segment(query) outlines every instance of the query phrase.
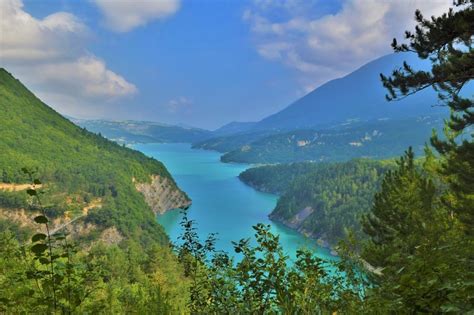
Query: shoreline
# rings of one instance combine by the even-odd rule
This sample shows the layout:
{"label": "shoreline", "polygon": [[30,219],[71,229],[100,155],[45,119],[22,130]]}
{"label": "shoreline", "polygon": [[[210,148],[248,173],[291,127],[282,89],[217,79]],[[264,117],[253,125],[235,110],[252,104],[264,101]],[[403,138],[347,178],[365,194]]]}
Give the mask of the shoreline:
{"label": "shoreline", "polygon": [[[330,250],[331,255],[338,257],[338,254],[335,246],[331,246],[328,241],[321,237],[297,227],[293,224],[282,218],[276,215],[273,215],[273,208],[272,211],[268,214],[268,218],[272,221],[281,224],[305,237],[316,241],[317,245],[323,248]],[[277,192],[271,191],[262,186],[254,185],[250,182],[243,181],[239,175],[239,180],[246,185],[260,192],[273,194],[280,197],[281,193]]]}

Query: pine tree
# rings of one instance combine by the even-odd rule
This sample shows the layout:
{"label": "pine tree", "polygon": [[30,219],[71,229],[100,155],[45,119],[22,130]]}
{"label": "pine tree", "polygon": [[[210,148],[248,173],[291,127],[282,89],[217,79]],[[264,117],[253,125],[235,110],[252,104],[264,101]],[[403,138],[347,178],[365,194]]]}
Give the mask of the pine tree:
{"label": "pine tree", "polygon": [[396,52],[416,52],[421,59],[429,59],[432,64],[431,71],[415,71],[408,63],[403,63],[403,68],[395,70],[389,78],[381,74],[381,78],[389,93],[386,99],[391,100],[405,97],[424,89],[432,87],[438,92],[440,98],[450,109],[452,113],[448,125],[451,133],[455,136],[443,141],[435,134],[430,141],[443,158],[442,172],[450,189],[443,199],[444,203],[463,223],[466,234],[474,234],[474,147],[472,130],[470,128],[474,123],[474,98],[463,95],[463,89],[474,77],[474,0],[456,0],[457,10],[451,9],[440,17],[424,18],[420,11],[416,11],[415,17],[418,24],[414,33],[407,31],[406,36],[408,44],[398,44],[396,39],[393,40],[392,46]]}
{"label": "pine tree", "polygon": [[[474,0],[457,0],[453,9],[439,17],[426,18],[417,10],[415,15],[418,25],[414,33],[406,32],[408,43],[399,45],[394,38],[392,46],[396,52],[416,52],[421,59],[429,59],[432,65],[430,71],[417,71],[406,63],[389,77],[381,75],[382,82],[389,92],[386,99],[391,100],[403,98],[427,88],[433,88],[438,92],[440,100],[450,108],[451,116],[446,125],[444,140],[434,134],[430,141],[438,153],[439,163],[433,163],[433,156],[429,155],[424,171],[436,172],[427,176],[417,171],[412,162],[413,158],[409,152],[400,162],[398,171],[388,174],[380,192],[377,196],[371,214],[366,218],[365,229],[370,238],[361,256],[370,263],[383,268],[381,276],[374,276],[374,290],[367,300],[380,302],[386,310],[436,313],[443,312],[466,313],[474,308],[474,206],[474,147],[472,129],[474,122],[474,98],[465,95],[463,88],[474,79]],[[434,189],[433,180],[439,183],[439,193]]]}
{"label": "pine tree", "polygon": [[[403,263],[404,256],[413,254],[416,247],[420,242],[420,238],[424,235],[423,231],[427,230],[433,218],[436,189],[431,181],[425,178],[415,166],[413,151],[410,147],[398,163],[398,170],[390,171],[385,175],[380,192],[375,195],[372,211],[366,217],[364,224],[364,232],[370,237],[364,257],[371,265],[383,268],[400,268]],[[395,254],[400,258],[394,258]]]}

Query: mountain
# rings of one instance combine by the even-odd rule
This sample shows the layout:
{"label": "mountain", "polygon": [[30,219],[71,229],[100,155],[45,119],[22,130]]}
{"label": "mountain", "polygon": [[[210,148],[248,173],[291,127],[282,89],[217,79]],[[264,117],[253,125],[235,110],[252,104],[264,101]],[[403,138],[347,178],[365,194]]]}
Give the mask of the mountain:
{"label": "mountain", "polygon": [[[213,137],[192,144],[195,148],[210,149],[225,153],[222,160],[226,162],[268,163],[326,159],[337,160],[363,156],[384,157],[401,154],[408,145],[418,146],[423,145],[430,135],[432,127],[439,129],[442,123],[439,118],[448,114],[445,106],[436,106],[439,102],[437,94],[430,88],[409,97],[398,101],[388,102],[385,97],[387,92],[380,80],[380,73],[388,74],[405,61],[417,68],[424,69],[428,64],[411,53],[399,53],[384,56],[368,63],[344,77],[327,82],[282,110],[256,123],[232,123],[215,131],[222,134],[213,133]],[[379,139],[385,141],[384,146],[374,146],[380,142],[362,143],[361,147],[355,147],[370,129],[376,130],[385,129],[389,132]],[[314,138],[319,132],[334,136],[333,145],[315,146]],[[424,122],[418,127],[418,121],[425,119],[429,115],[428,120],[435,124],[431,126]],[[474,84],[466,87],[467,93],[474,91]],[[403,133],[407,138],[403,142],[397,132]],[[351,138],[348,127],[355,133]],[[337,148],[333,147],[336,141],[341,145]],[[336,135],[346,132],[345,138]],[[390,145],[391,138],[395,141],[395,146]],[[350,147],[352,141],[355,145]]]}
{"label": "mountain", "polygon": [[383,118],[404,118],[446,111],[443,107],[431,107],[438,104],[437,95],[432,89],[427,89],[401,101],[389,102],[384,98],[387,92],[380,81],[380,73],[389,74],[396,68],[402,65],[405,60],[416,69],[424,68],[426,63],[420,61],[416,55],[411,53],[399,53],[384,56],[368,63],[344,77],[327,82],[293,103],[281,111],[262,120],[255,125],[253,129],[288,129],[292,130],[319,127],[319,128],[351,119],[369,120]]}
{"label": "mountain", "polygon": [[[241,136],[231,141],[220,140],[224,143],[240,145],[224,154],[221,158],[222,162],[256,163],[285,163],[303,161],[346,161],[353,158],[368,158],[383,159],[401,155],[409,146],[413,147],[416,153],[422,153],[425,145],[434,129],[440,132],[443,126],[443,118],[439,115],[432,115],[406,119],[382,119],[371,121],[352,121],[337,125],[327,129],[316,129],[298,130],[269,135],[247,143],[238,140],[246,140]],[[207,149],[212,140],[208,140],[200,146]]]}
{"label": "mountain", "polygon": [[270,130],[259,130],[257,131],[253,131],[235,134],[220,136],[213,137],[199,142],[193,143],[192,148],[197,149],[212,150],[224,153],[232,151],[242,147],[243,146],[253,142],[264,138],[277,132]]}
{"label": "mountain", "polygon": [[101,134],[107,138],[120,143],[151,142],[186,142],[190,143],[204,140],[211,136],[211,132],[207,130],[197,128],[189,127],[168,125],[156,122],[140,121],[118,121],[71,119],[74,123],[92,132]]}
{"label": "mountain", "polygon": [[248,131],[252,129],[256,124],[256,122],[231,122],[213,131],[213,135],[216,136],[222,136],[234,134],[243,133]]}
{"label": "mountain", "polygon": [[30,179],[20,170],[25,167],[35,170],[45,188],[44,203],[47,208],[48,215],[52,217],[55,227],[75,219],[78,236],[94,239],[102,238],[119,240],[123,238],[133,238],[144,244],[155,242],[166,244],[168,239],[162,227],[156,222],[155,213],[174,208],[189,206],[190,200],[185,193],[180,190],[163,164],[139,152],[126,148],[77,126],[63,117],[41,101],[20,82],[4,69],[0,69],[0,219],[21,226],[27,226],[33,223],[26,198],[25,190]]}

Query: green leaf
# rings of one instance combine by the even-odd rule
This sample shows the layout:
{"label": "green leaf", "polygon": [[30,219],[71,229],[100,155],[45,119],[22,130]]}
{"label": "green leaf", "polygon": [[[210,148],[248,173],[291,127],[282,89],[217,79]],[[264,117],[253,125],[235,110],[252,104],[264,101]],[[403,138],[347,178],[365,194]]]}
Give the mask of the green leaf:
{"label": "green leaf", "polygon": [[5,298],[0,298],[0,304],[5,305],[12,304],[11,301]]}
{"label": "green leaf", "polygon": [[52,235],[56,240],[62,240],[66,238],[66,235],[64,233],[60,232],[56,233]]}
{"label": "green leaf", "polygon": [[35,234],[32,238],[32,242],[36,242],[46,239],[47,236],[45,234],[41,233],[39,233]]}
{"label": "green leaf", "polygon": [[35,277],[35,273],[32,271],[27,271],[26,274],[27,279],[34,279]]}
{"label": "green leaf", "polygon": [[41,254],[48,249],[47,245],[43,244],[39,243],[41,244],[35,244],[31,249],[32,252],[37,255],[41,255]]}
{"label": "green leaf", "polygon": [[38,179],[34,179],[33,183],[36,185],[38,185],[42,184],[40,180]]}
{"label": "green leaf", "polygon": [[42,215],[35,217],[34,220],[36,223],[42,224],[46,224],[48,221],[47,217]]}
{"label": "green leaf", "polygon": [[459,307],[455,305],[449,304],[445,305],[444,304],[441,308],[442,311],[445,312],[454,312],[456,313],[460,311]]}
{"label": "green leaf", "polygon": [[40,257],[39,260],[40,263],[45,265],[50,263],[50,260],[44,257]]}

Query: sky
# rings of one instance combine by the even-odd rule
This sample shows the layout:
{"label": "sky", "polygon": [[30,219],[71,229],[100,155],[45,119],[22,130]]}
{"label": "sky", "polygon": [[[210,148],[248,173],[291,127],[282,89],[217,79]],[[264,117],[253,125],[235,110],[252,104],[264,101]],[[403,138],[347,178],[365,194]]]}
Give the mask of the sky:
{"label": "sky", "polygon": [[143,120],[213,129],[232,121],[257,121],[284,108],[299,98],[327,81],[343,76],[374,59],[391,52],[390,44],[393,37],[402,38],[405,30],[414,28],[414,9],[419,8],[425,16],[438,15],[446,11],[452,0],[181,0],[0,0],[0,65],[17,77],[43,101],[61,113],[76,118],[122,120]]}

